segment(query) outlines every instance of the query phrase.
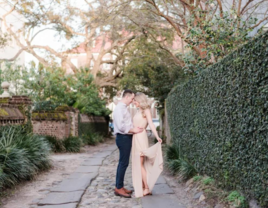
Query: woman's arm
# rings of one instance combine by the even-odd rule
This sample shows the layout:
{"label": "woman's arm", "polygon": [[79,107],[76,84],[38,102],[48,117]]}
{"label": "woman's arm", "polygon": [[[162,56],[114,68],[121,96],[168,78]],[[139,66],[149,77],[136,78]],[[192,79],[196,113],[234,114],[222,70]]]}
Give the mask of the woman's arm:
{"label": "woman's arm", "polygon": [[150,128],[158,141],[158,142],[162,143],[162,140],[159,136],[156,130],[156,128],[153,122],[152,123],[152,118],[150,109],[146,109],[144,112],[147,120],[150,127]]}

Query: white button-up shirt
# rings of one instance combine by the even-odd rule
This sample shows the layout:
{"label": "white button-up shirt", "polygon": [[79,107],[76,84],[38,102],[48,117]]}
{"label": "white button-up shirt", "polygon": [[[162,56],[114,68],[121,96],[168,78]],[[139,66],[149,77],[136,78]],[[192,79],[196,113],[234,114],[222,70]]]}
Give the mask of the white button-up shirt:
{"label": "white button-up shirt", "polygon": [[118,102],[118,103],[115,108],[113,114],[114,132],[116,135],[117,133],[124,134],[130,134],[128,133],[131,128],[133,128],[133,125],[131,115],[127,108],[127,106],[126,104],[122,102]]}

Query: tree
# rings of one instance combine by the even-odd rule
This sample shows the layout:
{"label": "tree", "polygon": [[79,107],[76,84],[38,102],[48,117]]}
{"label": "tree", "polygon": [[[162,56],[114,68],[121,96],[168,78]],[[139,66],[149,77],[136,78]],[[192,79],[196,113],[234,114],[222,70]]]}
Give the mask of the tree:
{"label": "tree", "polygon": [[[126,52],[126,48],[136,36],[137,27],[130,26],[128,21],[125,21],[121,14],[126,11],[117,9],[118,2],[106,2],[102,0],[83,0],[83,6],[77,5],[76,1],[62,0],[20,0],[13,0],[14,7],[2,17],[3,22],[8,32],[21,48],[18,52],[15,57],[9,60],[14,60],[22,51],[26,51],[36,57],[41,64],[45,67],[57,66],[54,59],[60,59],[62,69],[70,67],[75,74],[80,70],[70,61],[68,50],[63,51],[59,51],[47,45],[38,45],[34,44],[34,39],[41,33],[46,30],[52,30],[57,31],[61,41],[72,42],[74,46],[83,45],[86,52],[86,67],[90,69],[95,79],[96,84],[101,87],[110,86],[116,86],[116,79],[122,75],[122,66],[124,63],[124,56]],[[6,17],[11,14],[15,10],[25,17],[26,21],[25,26],[18,31],[14,31],[6,22]],[[97,38],[102,41],[99,55],[94,57],[92,51],[93,45]],[[112,64],[112,69],[108,72],[101,71],[101,64]],[[111,54],[114,58],[110,60],[104,60],[105,54]],[[111,44],[106,48],[108,40]],[[46,57],[42,56],[41,52],[46,54]],[[22,41],[19,36],[24,36]]]}
{"label": "tree", "polygon": [[26,68],[22,69],[22,67],[8,64],[1,75],[1,79],[10,82],[12,85],[14,95],[26,95],[30,97],[34,104],[36,109],[41,110],[52,110],[61,105],[65,105],[72,106],[78,109],[83,113],[97,115],[107,115],[111,112],[105,107],[106,101],[100,98],[97,86],[93,83],[94,79],[92,75],[90,74],[88,69],[82,69],[73,75],[69,74],[66,75],[64,70],[56,67],[50,68],[45,68],[40,64],[36,67],[33,62],[31,68]]}
{"label": "tree", "polygon": [[175,85],[180,84],[186,81],[189,77],[189,75],[185,74],[180,66],[179,67],[171,56],[170,58],[170,53],[165,50],[161,50],[155,43],[144,36],[134,40],[132,46],[132,50],[129,50],[129,56],[131,57],[128,64],[124,70],[124,76],[121,80],[119,85],[123,88],[129,88],[134,90],[143,92],[159,101],[159,106],[160,108],[164,106],[164,102],[170,91]]}
{"label": "tree", "polygon": [[[173,59],[182,67],[189,72],[195,72],[198,68],[202,69],[208,65],[216,62],[235,48],[247,41],[249,32],[263,23],[268,20],[267,0],[249,0],[245,1],[239,0],[233,0],[231,6],[225,11],[226,1],[220,0],[171,0],[167,1],[149,0],[140,0],[139,2],[148,13],[162,21],[165,20],[165,24],[172,28],[178,37],[182,39],[186,47],[186,51],[181,51],[182,54],[172,54]],[[256,13],[257,10],[262,10],[263,14],[257,18]]]}

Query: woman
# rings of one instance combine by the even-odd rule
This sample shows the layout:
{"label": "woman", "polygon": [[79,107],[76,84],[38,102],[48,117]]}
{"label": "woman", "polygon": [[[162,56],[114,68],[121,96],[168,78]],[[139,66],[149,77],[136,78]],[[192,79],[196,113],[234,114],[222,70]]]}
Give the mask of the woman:
{"label": "woman", "polygon": [[[144,131],[140,133],[133,135],[132,144],[132,171],[133,185],[135,193],[135,197],[140,197],[148,195],[151,195],[151,192],[155,184],[157,179],[162,171],[163,167],[163,162],[161,146],[162,141],[158,134],[154,125],[152,121],[150,103],[145,94],[141,93],[137,93],[134,98],[134,102],[135,106],[139,109],[135,115],[133,119],[133,123],[134,127],[139,127],[144,129]],[[149,148],[148,139],[147,134],[145,130],[148,124],[155,136],[158,141],[158,143],[154,145]]]}

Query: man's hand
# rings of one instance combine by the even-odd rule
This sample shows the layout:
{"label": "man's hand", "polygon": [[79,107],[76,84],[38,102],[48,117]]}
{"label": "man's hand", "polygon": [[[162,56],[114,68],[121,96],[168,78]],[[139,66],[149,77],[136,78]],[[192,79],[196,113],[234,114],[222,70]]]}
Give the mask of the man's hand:
{"label": "man's hand", "polygon": [[145,128],[135,127],[129,130],[131,131],[128,132],[135,134],[140,133],[145,130],[143,129]]}

